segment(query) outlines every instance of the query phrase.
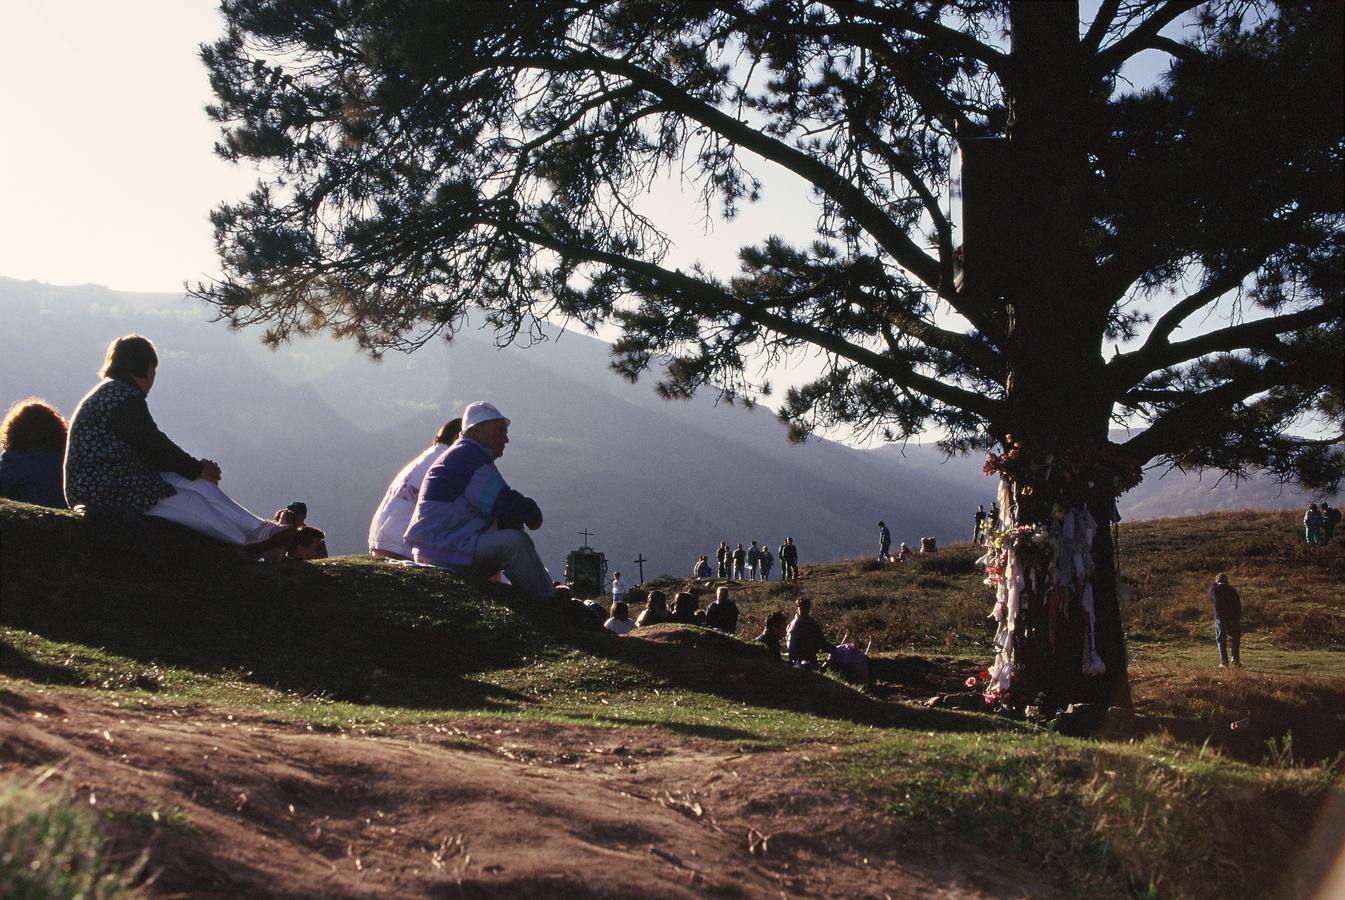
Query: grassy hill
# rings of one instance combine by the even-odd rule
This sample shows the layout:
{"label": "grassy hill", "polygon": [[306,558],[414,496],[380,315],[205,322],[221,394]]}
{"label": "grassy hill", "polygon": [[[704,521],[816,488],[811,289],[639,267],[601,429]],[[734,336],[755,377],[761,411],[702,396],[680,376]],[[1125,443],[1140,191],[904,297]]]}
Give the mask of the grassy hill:
{"label": "grassy hill", "polygon": [[[802,893],[959,891],[975,894],[1219,897],[1308,896],[1340,836],[1316,820],[1336,788],[1345,741],[1345,563],[1339,547],[1302,548],[1289,514],[1230,514],[1135,524],[1120,531],[1137,711],[1108,722],[1102,740],[1076,740],[999,716],[926,708],[918,699],[951,687],[986,661],[988,596],[967,546],[903,568],[861,560],[806,568],[799,582],[737,586],[745,630],[806,592],[827,630],[873,640],[878,684],[867,695],[834,679],[769,662],[745,642],[691,627],[659,626],[637,639],[580,631],[504,588],[359,558],[275,565],[248,564],[188,537],[164,538],[178,567],[105,576],[86,564],[74,515],[0,501],[0,715],[17,737],[0,740],[0,773],[17,785],[0,802],[6,845],[33,790],[76,800],[110,842],[109,868],[148,855],[130,890],[311,895],[303,867],[331,863],[329,894],[443,893],[452,882],[467,895],[506,896],[532,891],[585,896]],[[436,850],[424,823],[448,809],[467,817],[473,790],[451,774],[486,757],[500,766],[500,793],[532,776],[558,782],[576,811],[548,818],[540,801],[482,794],[478,842],[469,855],[446,831]],[[1203,590],[1215,571],[1228,571],[1248,609],[1243,670],[1216,670]],[[232,766],[228,792],[172,750],[197,741],[207,769]],[[422,793],[359,793],[382,767]],[[242,722],[252,737],[227,746],[220,735]],[[503,849],[517,833],[534,835],[531,852]],[[296,773],[291,762],[298,741],[315,761]],[[610,798],[609,823],[587,805]],[[306,803],[325,815],[299,825]],[[414,754],[415,765],[393,764],[391,754]],[[399,826],[375,834],[385,814]]]}

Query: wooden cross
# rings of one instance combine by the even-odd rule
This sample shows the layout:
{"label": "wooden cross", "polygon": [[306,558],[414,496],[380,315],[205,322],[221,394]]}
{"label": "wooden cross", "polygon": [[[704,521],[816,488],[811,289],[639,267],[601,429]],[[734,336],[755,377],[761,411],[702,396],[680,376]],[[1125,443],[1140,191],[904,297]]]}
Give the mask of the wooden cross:
{"label": "wooden cross", "polygon": [[594,533],[590,532],[586,528],[579,533],[584,537],[584,548],[587,549],[588,547],[588,538],[594,536]]}
{"label": "wooden cross", "polygon": [[643,564],[650,560],[645,559],[641,553],[634,561],[639,568],[639,584],[643,585]]}

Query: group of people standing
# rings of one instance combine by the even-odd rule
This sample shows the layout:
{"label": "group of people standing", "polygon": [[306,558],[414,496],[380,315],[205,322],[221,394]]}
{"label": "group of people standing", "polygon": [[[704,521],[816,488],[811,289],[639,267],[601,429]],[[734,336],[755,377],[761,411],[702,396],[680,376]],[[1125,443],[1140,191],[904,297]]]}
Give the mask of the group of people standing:
{"label": "group of people standing", "polygon": [[1334,508],[1324,501],[1320,506],[1315,503],[1310,504],[1303,517],[1305,543],[1311,545],[1317,545],[1329,543],[1333,536],[1335,529],[1341,518],[1341,513],[1338,508]]}
{"label": "group of people standing", "polygon": [[[706,579],[715,578],[754,581],[768,581],[776,559],[768,546],[752,540],[746,549],[740,542],[732,550],[727,541],[722,541],[716,552],[717,569],[712,569],[708,555],[700,555],[693,564],[692,577]],[[798,576],[798,550],[792,538],[787,536],[779,548],[778,557],[781,569],[780,579],[786,581],[795,580]]]}

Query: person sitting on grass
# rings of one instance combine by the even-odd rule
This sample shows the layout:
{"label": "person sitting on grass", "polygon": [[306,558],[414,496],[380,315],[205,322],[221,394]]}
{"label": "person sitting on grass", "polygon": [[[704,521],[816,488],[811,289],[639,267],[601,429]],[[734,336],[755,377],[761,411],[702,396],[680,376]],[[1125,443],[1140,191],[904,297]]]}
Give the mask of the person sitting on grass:
{"label": "person sitting on grass", "polygon": [[697,615],[699,611],[699,598],[694,592],[686,591],[676,593],[669,621],[685,624],[700,624],[697,620]]}
{"label": "person sitting on grass", "polygon": [[437,433],[433,443],[405,465],[393,478],[371,520],[368,538],[369,554],[378,557],[397,560],[410,560],[412,551],[404,536],[413,514],[425,476],[433,465],[456,440],[461,431],[462,418],[454,418],[443,424]]}
{"label": "person sitting on grass", "polygon": [[817,668],[817,653],[829,650],[832,645],[827,640],[821,627],[811,615],[811,602],[809,598],[803,597],[797,601],[795,618],[789,623],[787,631],[787,652],[789,660],[794,665],[806,668]]}
{"label": "person sitting on grass", "polygon": [[653,590],[648,593],[645,609],[641,611],[636,620],[636,627],[644,627],[658,624],[669,621],[670,615],[664,592],[660,590]]}
{"label": "person sitting on grass", "polygon": [[31,398],[14,404],[7,411],[0,428],[0,496],[22,502],[63,509],[67,506],[62,482],[62,464],[67,442],[67,423],[57,410],[41,399]]}
{"label": "person sitting on grass", "polygon": [[705,609],[705,623],[708,627],[723,631],[730,634],[736,633],[739,611],[736,605],[729,595],[729,588],[722,586],[716,590],[715,598]]}
{"label": "person sitting on grass", "polygon": [[763,631],[754,638],[752,642],[761,644],[771,660],[779,662],[781,658],[782,642],[786,636],[788,619],[785,614],[777,610],[768,615],[764,622]]}
{"label": "person sitting on grass", "polygon": [[477,401],[468,405],[462,415],[463,433],[430,467],[422,484],[414,513],[405,535],[415,561],[487,578],[502,570],[511,583],[533,600],[546,601],[554,594],[554,583],[525,528],[536,530],[544,524],[541,509],[535,501],[510,488],[495,465],[507,446],[510,421],[492,404]]}
{"label": "person sitting on grass", "polygon": [[612,602],[610,609],[610,617],[604,622],[604,627],[618,635],[624,636],[637,626],[631,618],[629,612],[629,606],[625,600]]}
{"label": "person sitting on grass", "polygon": [[156,381],[158,358],[153,344],[141,335],[126,335],[110,343],[101,374],[103,380],[82,399],[71,421],[64,467],[65,496],[71,508],[108,507],[168,520],[227,544],[243,547],[249,554],[281,553],[296,531],[296,527],[262,519],[232,500],[219,487],[221,468],[214,460],[193,458],[161,432],[151,416],[145,399]]}
{"label": "person sitting on grass", "polygon": [[895,557],[897,563],[905,563],[909,561],[911,556],[911,551],[909,547],[905,542],[901,542]]}
{"label": "person sitting on grass", "polygon": [[284,557],[287,560],[311,561],[328,558],[328,552],[325,542],[325,533],[317,528],[300,524]]}

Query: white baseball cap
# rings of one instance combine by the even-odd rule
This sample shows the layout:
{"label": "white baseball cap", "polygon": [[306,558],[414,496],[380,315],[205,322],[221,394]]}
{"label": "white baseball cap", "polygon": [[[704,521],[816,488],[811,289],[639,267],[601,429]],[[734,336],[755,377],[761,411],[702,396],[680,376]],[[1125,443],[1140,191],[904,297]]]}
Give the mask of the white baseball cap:
{"label": "white baseball cap", "polygon": [[498,419],[504,419],[507,425],[509,421],[493,404],[481,401],[471,403],[464,409],[462,417],[462,431],[466,432],[476,425]]}

